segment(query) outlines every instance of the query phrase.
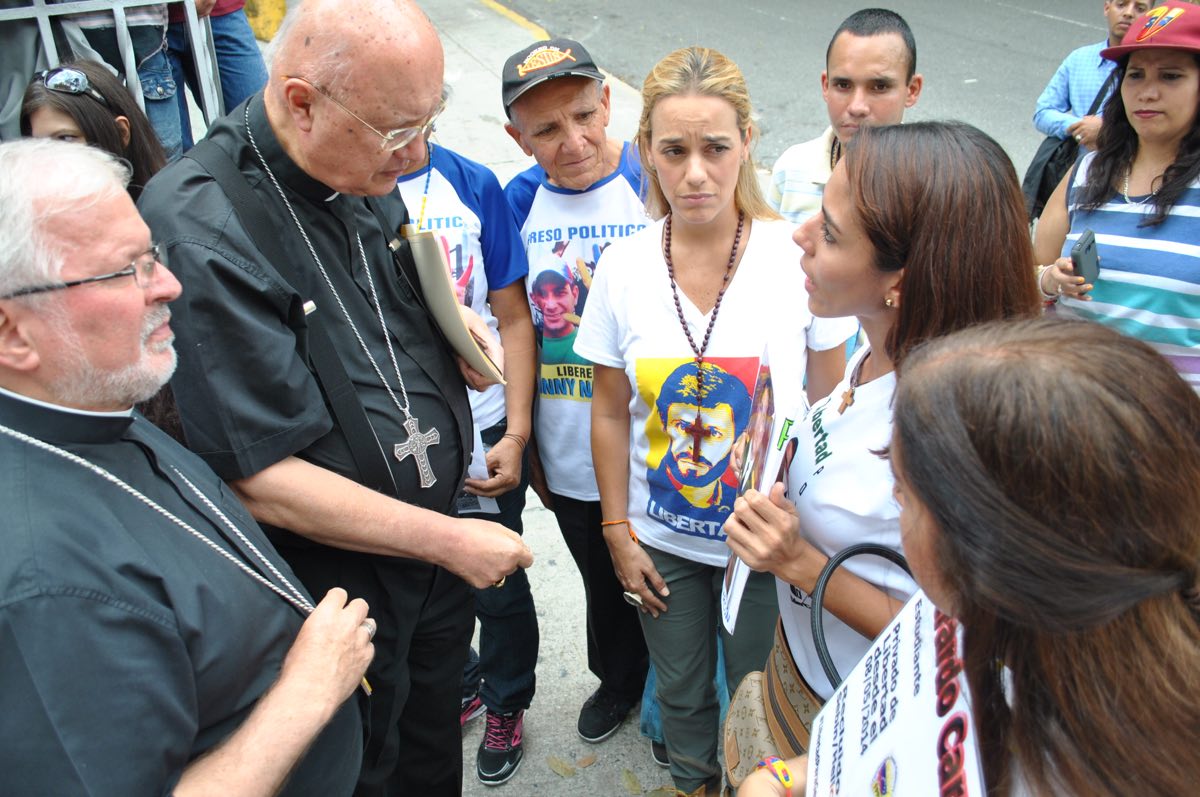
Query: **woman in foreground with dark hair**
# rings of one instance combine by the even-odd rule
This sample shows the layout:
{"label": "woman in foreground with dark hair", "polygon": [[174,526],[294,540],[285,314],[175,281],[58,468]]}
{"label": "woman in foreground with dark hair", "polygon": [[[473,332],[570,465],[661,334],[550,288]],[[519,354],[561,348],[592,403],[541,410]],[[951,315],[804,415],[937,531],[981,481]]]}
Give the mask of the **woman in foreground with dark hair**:
{"label": "woman in foreground with dark hair", "polygon": [[[1098,321],[1147,342],[1168,359],[1196,391],[1200,387],[1200,193],[1200,6],[1178,2],[1162,3],[1134,22],[1120,45],[1103,50],[1102,57],[1117,61],[1122,80],[1104,110],[1097,151],[1086,155],[1050,197],[1037,229],[1036,262],[1045,264],[1038,272],[1039,287],[1048,301],[1056,301],[1059,315]],[[1069,254],[1074,243],[1089,229],[1095,234],[1100,261],[1099,277],[1093,284],[1075,272]]]}
{"label": "woman in foreground with dark hair", "polygon": [[[1043,319],[1016,323],[983,325],[930,343],[910,355],[897,391],[891,456],[905,552],[926,595],[963,625],[964,662],[989,796],[1061,794],[1114,796],[1191,794],[1200,780],[1200,523],[1200,400],[1151,347],[1099,325]],[[738,797],[785,793],[768,769],[750,777]],[[803,782],[805,762],[789,761],[792,775]]]}
{"label": "woman in foreground with dark hair", "polygon": [[[766,672],[775,682],[787,684],[795,715],[790,738],[774,737],[775,750],[739,743],[739,756],[726,753],[735,784],[764,752],[797,754],[807,745],[813,715],[835,688],[821,665],[812,633],[812,595],[818,575],[832,556],[855,544],[872,543],[900,551],[901,534],[888,465],[873,454],[890,442],[894,387],[910,350],[922,342],[984,321],[1037,315],[1038,302],[1028,262],[1032,256],[1019,183],[1011,162],[997,142],[972,126],[948,121],[860,129],[835,169],[824,191],[822,212],[796,230],[811,312],[817,317],[856,316],[869,343],[849,361],[843,381],[791,429],[799,442],[786,487],[776,483],[768,494],[751,490],[737,500],[733,517],[725,525],[729,546],[750,568],[775,574],[781,624]],[[912,580],[896,566],[872,555],[849,559],[829,581],[822,617],[826,645],[839,674],[847,674],[916,588]],[[776,712],[781,726],[790,717]]]}
{"label": "woman in foreground with dark hair", "polygon": [[132,198],[136,201],[144,185],[166,162],[162,147],[148,120],[122,83],[103,65],[93,61],[79,60],[35,75],[25,92],[20,119],[22,136],[44,137],[95,145],[127,161],[132,169],[132,177],[128,189]]}

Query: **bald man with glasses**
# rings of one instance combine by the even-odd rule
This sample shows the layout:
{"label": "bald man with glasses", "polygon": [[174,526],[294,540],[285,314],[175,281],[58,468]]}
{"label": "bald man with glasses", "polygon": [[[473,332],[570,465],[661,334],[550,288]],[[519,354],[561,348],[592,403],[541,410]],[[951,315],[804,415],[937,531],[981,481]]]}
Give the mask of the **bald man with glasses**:
{"label": "bald man with glasses", "polygon": [[[181,363],[172,383],[187,444],[227,481],[259,520],[309,591],[339,586],[367,600],[379,627],[369,679],[374,687],[359,795],[457,795],[461,793],[460,682],[474,620],[472,587],[488,588],[533,559],[518,535],[490,521],[453,517],[470,456],[473,430],[464,377],[480,388],[483,380],[461,368],[423,305],[407,242],[388,248],[408,216],[395,181],[408,170],[442,105],[443,53],[434,28],[415,5],[395,0],[308,0],[291,11],[277,35],[268,86],[213,125],[206,140],[151,180],[139,203],[186,291],[174,305]],[[327,369],[327,348],[344,370],[341,376]]]}

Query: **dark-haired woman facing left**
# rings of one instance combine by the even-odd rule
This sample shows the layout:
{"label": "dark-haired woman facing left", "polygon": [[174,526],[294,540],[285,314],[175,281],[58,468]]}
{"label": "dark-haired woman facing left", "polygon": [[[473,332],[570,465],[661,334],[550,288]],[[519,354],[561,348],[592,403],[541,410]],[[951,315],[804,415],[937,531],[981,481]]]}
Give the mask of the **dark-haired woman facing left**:
{"label": "dark-haired woman facing left", "polygon": [[[812,630],[812,597],[819,574],[832,557],[850,547],[867,542],[900,551],[901,531],[888,465],[874,454],[890,442],[895,384],[910,352],[920,343],[985,321],[1037,315],[1039,306],[1029,261],[1032,252],[1019,184],[1013,165],[997,142],[973,126],[952,122],[924,122],[859,130],[825,187],[821,212],[796,230],[811,312],[818,317],[855,316],[868,341],[850,360],[843,380],[790,430],[799,441],[787,483],[741,496],[724,528],[730,548],[752,569],[775,574],[781,625],[767,669],[776,682],[788,684],[793,716],[780,711],[775,718],[792,726],[791,733],[774,738],[777,753],[799,753],[807,743],[812,717],[836,687],[822,666]],[[917,587],[903,571],[879,557],[860,555],[847,561],[829,581],[822,613],[824,643],[839,674],[847,675]],[[765,750],[741,744],[737,761],[753,764]],[[743,776],[746,766],[730,770],[731,779]]]}

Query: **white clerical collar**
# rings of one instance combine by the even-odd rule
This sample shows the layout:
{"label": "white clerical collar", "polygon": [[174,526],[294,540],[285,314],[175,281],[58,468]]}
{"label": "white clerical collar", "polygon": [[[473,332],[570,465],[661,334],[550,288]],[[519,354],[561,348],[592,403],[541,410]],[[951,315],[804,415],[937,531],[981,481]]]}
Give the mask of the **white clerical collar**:
{"label": "white clerical collar", "polygon": [[133,411],[132,407],[126,410],[109,412],[85,410],[51,403],[32,398],[0,387],[0,394],[40,407],[62,412],[89,417],[115,418],[130,417]]}

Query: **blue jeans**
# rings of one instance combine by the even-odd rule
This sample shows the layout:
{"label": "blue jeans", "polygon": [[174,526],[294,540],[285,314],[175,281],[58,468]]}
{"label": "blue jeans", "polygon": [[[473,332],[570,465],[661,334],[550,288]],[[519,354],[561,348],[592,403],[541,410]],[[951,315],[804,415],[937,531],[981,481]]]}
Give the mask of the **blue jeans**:
{"label": "blue jeans", "polygon": [[[640,731],[641,735],[661,744],[664,740],[661,711],[655,693],[657,679],[654,667],[652,663],[648,670],[641,704],[640,721]],[[717,667],[714,682],[717,692],[720,707],[719,726],[723,728],[730,699],[730,695],[725,676],[724,645],[718,633],[717,644]]]}
{"label": "blue jeans", "polygon": [[[146,115],[162,146],[168,160],[178,157],[182,151],[182,134],[176,96],[177,87],[168,58],[164,39],[165,31],[162,26],[133,26],[129,30],[142,91]],[[124,64],[121,58],[114,28],[85,30],[88,42],[105,60],[123,75]]]}
{"label": "blue jeans", "polygon": [[[503,586],[475,590],[476,616],[480,625],[479,654],[475,680],[482,678],[479,693],[485,705],[493,712],[508,713],[528,708],[534,696],[536,683],[535,672],[540,640],[537,616],[525,569],[519,568],[507,577]],[[472,514],[462,513],[461,517],[474,517],[497,522],[519,534],[523,533],[522,515],[528,483],[528,463],[523,456],[522,476],[518,486],[497,498],[500,514]],[[506,420],[480,432],[486,450],[495,445],[507,431]],[[469,688],[472,666],[470,660],[464,673],[464,693]]]}
{"label": "blue jeans", "polygon": [[[265,87],[268,75],[262,55],[243,9],[224,15],[210,18],[215,48],[216,61],[225,111],[230,111],[245,99]],[[185,21],[169,24],[167,33],[168,53],[176,85],[182,86],[185,82],[195,96],[199,91]],[[185,94],[180,90],[177,94],[177,112],[182,130],[183,150],[187,150],[194,144]]]}

